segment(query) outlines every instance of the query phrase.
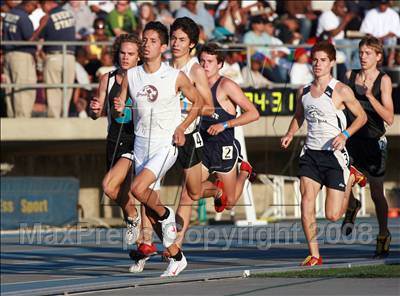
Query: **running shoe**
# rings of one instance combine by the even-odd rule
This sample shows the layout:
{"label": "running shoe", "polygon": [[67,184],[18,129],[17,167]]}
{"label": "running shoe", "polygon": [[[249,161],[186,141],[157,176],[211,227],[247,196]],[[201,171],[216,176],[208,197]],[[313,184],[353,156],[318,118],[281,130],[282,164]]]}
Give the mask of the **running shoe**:
{"label": "running shoe", "polygon": [[141,243],[138,247],[137,251],[144,255],[149,257],[157,254],[157,248],[155,244],[153,243],[149,244],[151,245],[145,243]]}
{"label": "running shoe", "polygon": [[140,229],[140,217],[139,215],[134,218],[130,217],[127,217],[126,221],[127,229],[126,227],[125,238],[127,244],[134,244],[136,241],[138,237]]}
{"label": "running shoe", "polygon": [[171,246],[175,241],[177,236],[177,231],[175,219],[175,213],[172,208],[168,207],[164,207],[169,210],[169,215],[166,219],[159,221],[161,223],[163,239],[163,244],[165,248],[167,248]]}
{"label": "running shoe", "polygon": [[376,249],[375,253],[373,257],[375,259],[379,259],[386,258],[389,254],[389,250],[391,239],[391,235],[389,231],[388,232],[386,235],[378,235],[377,238],[377,242]]}
{"label": "running shoe", "polygon": [[129,267],[129,272],[134,273],[138,273],[142,272],[146,263],[146,261],[151,257],[145,257],[143,258],[138,260],[133,264]]}
{"label": "running shoe", "polygon": [[355,179],[352,185],[353,187],[355,184],[359,184],[360,187],[365,187],[367,182],[367,179],[365,175],[354,167],[352,164],[350,167],[350,175],[354,175]]}
{"label": "running shoe", "polygon": [[187,267],[187,261],[183,253],[182,254],[182,259],[178,261],[171,257],[169,259],[169,263],[168,267],[164,273],[160,275],[162,276],[160,277],[172,277],[176,276],[181,272]]}
{"label": "running shoe", "polygon": [[214,207],[216,212],[223,212],[227,204],[227,197],[224,191],[224,183],[221,181],[217,179],[214,184],[214,185],[220,189],[222,193],[218,196],[214,198]]}
{"label": "running shoe", "polygon": [[248,172],[248,178],[249,182],[254,183],[257,177],[257,175],[255,171],[253,169],[249,162],[243,161],[242,161],[240,166],[240,170]]}
{"label": "running shoe", "polygon": [[317,257],[310,255],[308,256],[307,256],[305,260],[299,265],[302,266],[313,266],[322,265],[322,257],[317,258]]}
{"label": "running shoe", "polygon": [[357,214],[361,208],[362,205],[360,201],[356,199],[355,200],[355,206],[352,208],[348,207],[346,211],[345,217],[342,223],[341,229],[343,234],[347,236],[351,234],[354,228],[355,221]]}

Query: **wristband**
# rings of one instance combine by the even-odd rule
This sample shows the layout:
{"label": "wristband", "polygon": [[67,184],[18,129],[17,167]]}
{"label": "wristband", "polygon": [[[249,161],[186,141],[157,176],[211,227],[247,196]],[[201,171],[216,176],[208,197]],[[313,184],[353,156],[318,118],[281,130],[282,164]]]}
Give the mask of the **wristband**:
{"label": "wristband", "polygon": [[223,125],[224,129],[230,128],[229,127],[228,122],[224,122]]}
{"label": "wristband", "polygon": [[350,138],[350,135],[347,130],[343,130],[342,133],[346,138],[346,139]]}

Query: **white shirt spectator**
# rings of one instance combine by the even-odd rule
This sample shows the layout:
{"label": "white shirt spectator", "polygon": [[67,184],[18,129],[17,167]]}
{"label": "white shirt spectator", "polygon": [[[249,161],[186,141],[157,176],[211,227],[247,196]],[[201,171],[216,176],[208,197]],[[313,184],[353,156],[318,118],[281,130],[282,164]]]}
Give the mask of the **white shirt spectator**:
{"label": "white shirt spectator", "polygon": [[90,6],[97,6],[101,10],[107,13],[109,13],[115,8],[115,4],[111,1],[107,0],[108,1],[102,0],[90,0],[88,4]]}
{"label": "white shirt spectator", "polygon": [[[75,62],[75,75],[76,79],[79,84],[90,84],[90,80],[89,76],[87,72],[81,64],[77,62]],[[90,86],[88,86],[83,88],[89,91],[91,90]]]}
{"label": "white shirt spectator", "polygon": [[75,25],[76,37],[79,39],[94,32],[92,26],[96,16],[84,2],[75,2],[67,2],[63,7],[63,9],[69,11],[74,15],[75,21]]}
{"label": "white shirt spectator", "polygon": [[[332,10],[328,10],[321,14],[318,20],[317,32],[317,36],[319,36],[325,31],[330,31],[335,29],[340,25],[341,19],[341,18],[336,15]],[[345,37],[344,32],[345,31],[342,31],[336,35],[333,39],[336,40],[342,39]]]}
{"label": "white shirt spectator", "polygon": [[249,87],[260,88],[265,87],[269,85],[273,83],[270,81],[262,75],[259,71],[256,71],[250,70],[247,66],[242,69],[242,74],[244,81],[243,87]]}
{"label": "white shirt spectator", "polygon": [[305,85],[313,81],[314,78],[312,73],[311,66],[308,64],[294,62],[290,72],[290,80],[291,84]]}
{"label": "white shirt spectator", "polygon": [[37,28],[38,28],[40,23],[40,19],[45,15],[45,13],[40,7],[36,9],[29,15],[29,17],[33,25],[34,32]]}
{"label": "white shirt spectator", "polygon": [[391,32],[395,34],[400,39],[400,19],[399,15],[396,11],[389,7],[388,7],[385,12],[381,12],[376,8],[369,10],[366,15],[363,21],[361,26],[360,31],[364,33],[369,34],[377,38],[382,37]]}
{"label": "white shirt spectator", "polygon": [[232,80],[236,83],[240,85],[240,86],[243,85],[244,81],[239,64],[237,62],[232,64],[228,64],[225,60],[224,65],[219,72],[220,74],[221,75],[231,79]]}

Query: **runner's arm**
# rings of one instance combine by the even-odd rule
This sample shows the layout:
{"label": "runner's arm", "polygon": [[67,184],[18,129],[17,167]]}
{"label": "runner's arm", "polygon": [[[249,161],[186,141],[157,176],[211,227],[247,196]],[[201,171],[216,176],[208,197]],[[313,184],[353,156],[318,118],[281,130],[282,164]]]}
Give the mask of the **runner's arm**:
{"label": "runner's arm", "polygon": [[238,106],[244,111],[241,115],[234,119],[227,121],[227,124],[229,128],[246,125],[247,124],[258,120],[260,116],[259,113],[255,107],[244,94],[242,90],[238,84],[229,79],[224,78],[221,82],[224,91],[228,96],[233,103]]}
{"label": "runner's arm", "polygon": [[372,92],[367,92],[366,95],[371,104],[373,108],[378,114],[388,125],[392,125],[394,120],[394,110],[392,96],[392,85],[390,77],[387,75],[383,75],[381,82],[381,98],[382,104],[373,96]]}
{"label": "runner's arm", "polygon": [[200,65],[196,64],[192,67],[191,72],[191,74],[190,72],[193,81],[197,90],[201,96],[203,100],[203,106],[200,112],[200,115],[205,116],[212,116],[215,110],[214,108],[211,91],[209,86],[208,84],[207,77],[204,70]]}
{"label": "runner's arm", "polygon": [[117,97],[113,98],[114,103],[114,107],[112,111],[111,109],[111,114],[114,118],[118,118],[119,117],[124,116],[123,111],[125,107],[125,103],[127,99],[128,89],[128,80],[127,75],[124,75],[122,80],[120,93]]}
{"label": "runner's arm", "polygon": [[107,85],[109,73],[103,74],[100,80],[99,86],[97,90],[97,96],[92,98],[90,102],[90,116],[92,119],[96,119],[104,115],[105,115],[105,110],[104,105],[105,99],[107,92]]}
{"label": "runner's arm", "polygon": [[367,116],[361,105],[357,99],[355,97],[353,92],[351,88],[346,85],[343,85],[339,90],[340,97],[344,98],[343,102],[345,105],[355,117],[355,120],[346,129],[350,136],[352,135],[360,129],[367,121]]}
{"label": "runner's arm", "polygon": [[183,131],[187,129],[194,120],[198,117],[203,106],[203,99],[197,90],[190,81],[188,77],[181,71],[178,76],[176,88],[181,91],[182,91],[183,95],[190,101],[194,104],[193,105],[184,121],[178,127],[183,129]]}
{"label": "runner's arm", "polygon": [[296,110],[294,115],[291,121],[287,132],[284,137],[281,138],[281,144],[282,148],[287,148],[290,144],[292,140],[295,133],[299,130],[302,125],[304,121],[304,111],[301,98],[302,98],[303,91],[303,87],[302,87],[298,90],[297,94],[296,103]]}

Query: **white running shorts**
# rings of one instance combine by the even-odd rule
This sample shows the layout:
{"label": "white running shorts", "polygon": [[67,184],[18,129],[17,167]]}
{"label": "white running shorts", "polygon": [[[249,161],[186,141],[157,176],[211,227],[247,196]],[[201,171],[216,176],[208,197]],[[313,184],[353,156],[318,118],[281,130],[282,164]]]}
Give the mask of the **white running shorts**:
{"label": "white running shorts", "polygon": [[178,148],[172,145],[171,141],[166,142],[165,140],[161,141],[144,141],[139,138],[141,137],[136,137],[135,142],[134,148],[135,170],[135,174],[139,175],[141,171],[145,168],[149,170],[155,175],[156,181],[149,186],[150,189],[155,190],[160,190],[161,185],[161,181],[167,172],[174,164],[177,159],[178,153]]}

